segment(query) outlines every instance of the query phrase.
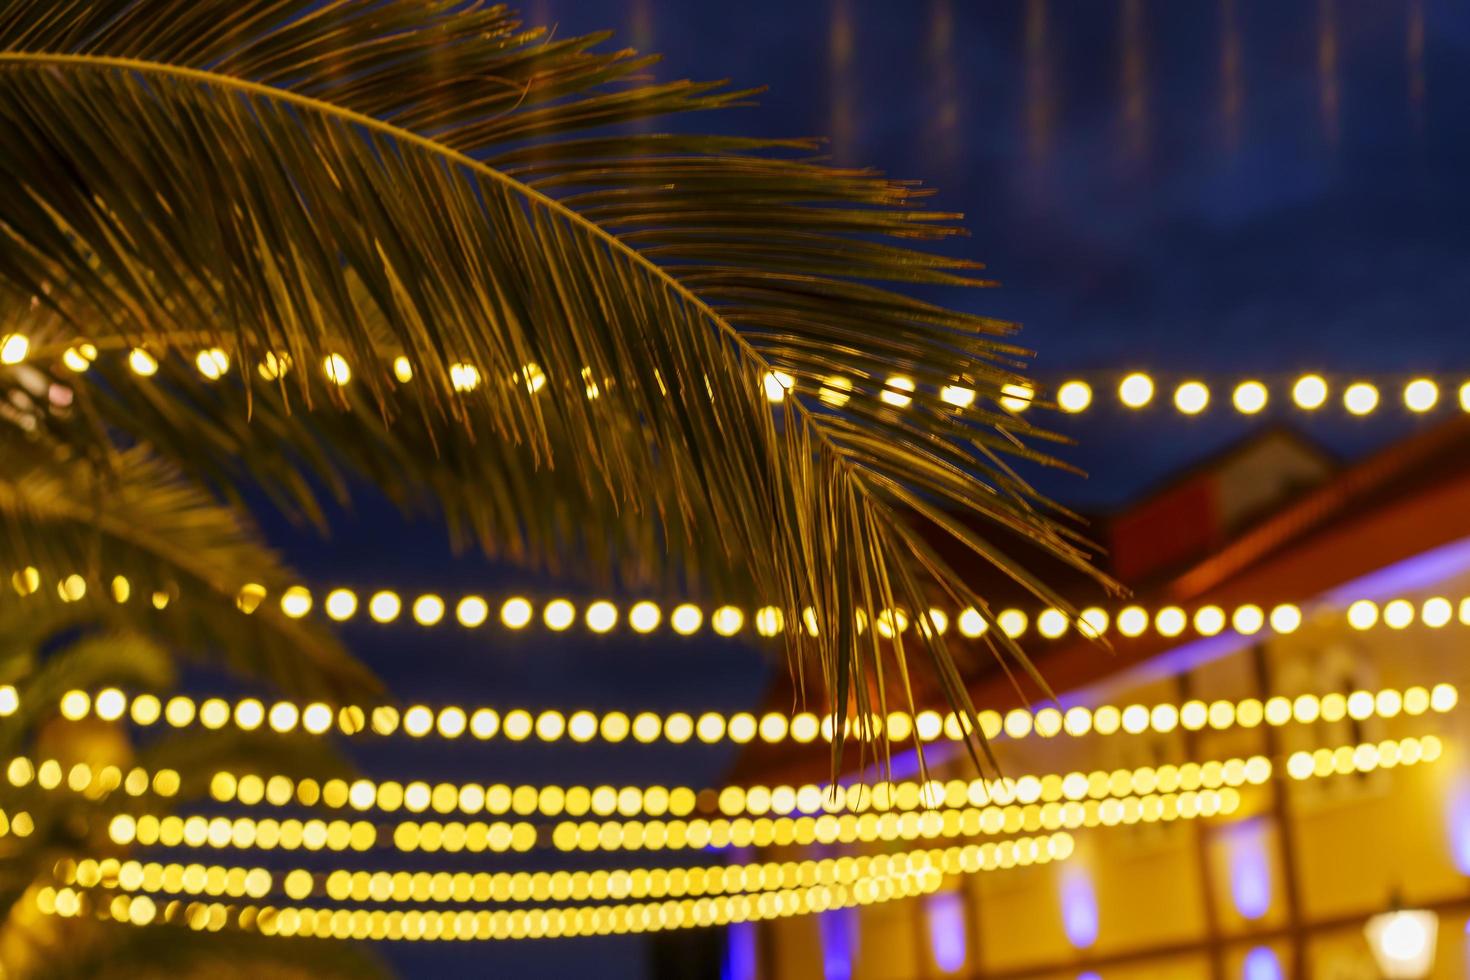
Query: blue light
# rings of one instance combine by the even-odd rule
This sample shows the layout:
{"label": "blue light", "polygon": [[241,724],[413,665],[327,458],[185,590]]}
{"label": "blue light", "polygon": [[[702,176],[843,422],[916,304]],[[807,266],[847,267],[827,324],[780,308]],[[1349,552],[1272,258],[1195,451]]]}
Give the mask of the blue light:
{"label": "blue light", "polygon": [[721,980],[757,980],[758,975],[757,962],[757,932],[755,924],[751,922],[730,923],[726,929],[726,948],[721,970]]}
{"label": "blue light", "polygon": [[1470,874],[1470,779],[1463,776],[1457,778],[1448,798],[1447,827],[1452,858],[1459,871],[1463,874]]}
{"label": "blue light", "polygon": [[1077,980],[1103,980],[1100,974],[1094,971],[1088,971],[1081,974],[1079,974]]}
{"label": "blue light", "polygon": [[1227,848],[1230,864],[1230,881],[1232,898],[1237,911],[1247,920],[1258,920],[1269,910],[1272,898],[1272,884],[1264,821],[1259,818],[1238,822],[1227,830]]}
{"label": "blue light", "polygon": [[956,890],[931,895],[926,903],[926,920],[934,963],[943,974],[956,973],[965,965],[967,952],[966,945],[965,910],[963,896]]}
{"label": "blue light", "polygon": [[1274,950],[1269,947],[1259,946],[1250,950],[1245,958],[1243,970],[1243,980],[1283,980],[1283,972]]}
{"label": "blue light", "polygon": [[852,962],[857,936],[857,910],[853,908],[840,908],[821,913],[818,917],[825,980],[850,980],[852,973]]}
{"label": "blue light", "polygon": [[1090,877],[1080,866],[1073,864],[1063,868],[1061,879],[1061,898],[1064,929],[1069,940],[1075,948],[1084,949],[1093,945],[1097,938],[1099,929],[1099,918],[1096,898]]}

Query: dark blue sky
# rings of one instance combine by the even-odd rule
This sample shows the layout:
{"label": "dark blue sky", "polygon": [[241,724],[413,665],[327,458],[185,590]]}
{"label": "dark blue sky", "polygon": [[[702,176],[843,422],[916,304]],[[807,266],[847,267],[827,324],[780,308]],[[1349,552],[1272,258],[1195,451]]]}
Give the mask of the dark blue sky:
{"label": "dark blue sky", "polygon": [[[837,157],[939,185],[938,205],[965,212],[973,235],[957,248],[987,263],[1003,288],[946,298],[1023,324],[1041,376],[1141,368],[1231,382],[1246,374],[1286,377],[1304,369],[1379,377],[1417,372],[1470,378],[1470,56],[1470,15],[1464,2],[1388,3],[1004,3],[750,0],[740,3],[657,0],[552,0],[533,5],[569,35],[612,26],[628,43],[666,53],[661,77],[729,77],[738,84],[770,84],[761,108],[695,119],[699,127],[767,135],[839,134]],[[350,630],[347,637],[407,700],[636,708],[696,705],[731,710],[758,700],[766,670],[756,653],[725,641],[657,642],[463,632],[406,627]],[[406,523],[369,502],[339,529],[330,548],[275,527],[272,535],[315,583],[546,595],[555,585],[468,557],[450,557],[440,526]],[[1195,421],[1161,409],[1144,418],[1103,409],[1064,426],[1081,443],[1067,454],[1093,473],[1090,479],[1047,477],[1042,484],[1068,504],[1106,509],[1248,429],[1223,411]],[[427,772],[463,780],[698,782],[717,779],[724,757],[712,752],[491,750],[410,745],[362,758],[383,779]],[[413,975],[638,977],[645,971],[642,943],[635,940],[394,948],[390,958]],[[1325,412],[1305,430],[1347,455],[1402,435],[1415,422],[1386,410],[1365,421]],[[1416,56],[1412,21],[1422,15],[1423,43]]]}

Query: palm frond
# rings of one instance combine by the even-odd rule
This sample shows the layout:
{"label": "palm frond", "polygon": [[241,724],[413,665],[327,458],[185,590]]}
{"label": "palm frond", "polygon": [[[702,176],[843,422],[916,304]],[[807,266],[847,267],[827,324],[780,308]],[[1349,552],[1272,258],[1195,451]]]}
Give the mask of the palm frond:
{"label": "palm frond", "polygon": [[[886,711],[885,648],[858,616],[927,605],[936,586],[961,603],[985,604],[927,545],[914,510],[1052,605],[1070,606],[989,542],[985,528],[1018,532],[1042,551],[1085,569],[1084,546],[1004,464],[1045,433],[997,406],[1003,385],[1022,381],[1006,324],[927,303],[881,284],[981,285],[970,264],[908,247],[956,233],[953,216],[926,209],[915,185],[793,158],[815,144],[618,133],[607,128],[630,119],[743,104],[753,93],[711,83],[635,81],[649,59],[599,47],[601,36],[554,41],[521,29],[506,8],[403,0],[375,3],[106,1],[57,10],[50,1],[18,0],[0,14],[0,120],[8,139],[0,164],[0,278],[15,294],[40,297],[67,325],[59,346],[83,337],[105,349],[142,344],[158,352],[218,344],[244,366],[281,352],[301,367],[278,387],[317,412],[350,400],[317,369],[329,354],[345,356],[360,387],[388,420],[416,414],[437,440],[456,428],[521,448],[539,466],[569,472],[587,498],[658,524],[667,540],[707,542],[748,580],[751,595],[817,627],[794,640],[798,664],[816,658],[834,710]],[[953,703],[971,711],[943,636],[920,634],[920,642]],[[879,400],[892,371],[919,383],[904,411]],[[384,365],[401,354],[419,369],[410,401]],[[763,380],[779,369],[796,387],[775,409],[764,397]],[[485,382],[465,393],[450,380],[453,364],[472,364]],[[962,412],[939,397],[939,385],[962,385],[978,395]],[[518,505],[501,482],[487,508]],[[845,403],[819,397],[840,376]],[[903,635],[892,653],[905,688]],[[544,562],[554,541],[526,539]],[[605,381],[589,399],[586,378]]]}
{"label": "palm frond", "polygon": [[[86,618],[168,640],[196,658],[217,658],[242,673],[296,692],[342,697],[369,693],[377,688],[368,672],[347,656],[333,636],[318,625],[290,619],[272,604],[264,604],[250,616],[239,615],[235,602],[242,584],[252,582],[279,590],[292,579],[273,553],[260,544],[251,524],[238,507],[225,506],[143,446],[117,451],[102,460],[66,452],[65,447],[0,422],[0,450],[6,462],[0,477],[0,569],[45,568],[48,576],[33,595],[20,596],[8,589],[0,598],[0,611],[24,612],[25,628],[80,623]],[[80,574],[86,592],[68,604],[58,590],[60,578]],[[51,616],[34,613],[61,605],[86,610],[86,617],[59,610]]]}

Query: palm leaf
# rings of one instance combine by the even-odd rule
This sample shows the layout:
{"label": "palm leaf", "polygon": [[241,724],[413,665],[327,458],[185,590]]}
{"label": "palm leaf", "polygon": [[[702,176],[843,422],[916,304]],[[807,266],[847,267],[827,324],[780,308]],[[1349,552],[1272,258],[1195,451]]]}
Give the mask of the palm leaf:
{"label": "palm leaf", "polygon": [[[217,658],[240,673],[297,693],[340,697],[360,696],[377,689],[369,673],[350,658],[331,634],[316,624],[288,619],[274,604],[264,604],[249,617],[239,615],[234,603],[242,585],[251,581],[279,591],[292,577],[265,546],[239,508],[223,505],[144,447],[121,450],[102,460],[72,454],[38,434],[0,423],[0,450],[7,464],[0,478],[0,568],[48,570],[35,595],[0,594],[0,618],[18,619],[16,635],[43,638],[61,628],[99,622],[160,638],[198,659]],[[74,572],[89,583],[80,602],[64,603],[57,590],[58,580]],[[127,582],[125,594],[117,591],[113,580],[120,575]]]}
{"label": "palm leaf", "polygon": [[[521,29],[507,9],[446,2],[101,2],[67,6],[21,0],[0,15],[0,121],[8,140],[0,165],[0,279],[17,295],[39,297],[67,326],[43,358],[82,336],[106,350],[144,344],[158,352],[217,344],[248,365],[281,351],[302,367],[283,383],[298,405],[325,412],[350,400],[315,368],[331,353],[347,357],[357,385],[388,420],[417,415],[438,441],[457,428],[522,449],[537,466],[569,473],[575,504],[601,498],[596,514],[631,512],[658,524],[664,541],[706,543],[749,582],[751,600],[775,602],[794,623],[810,608],[817,636],[796,630],[793,657],[818,664],[836,711],[885,704],[883,658],[904,663],[903,637],[889,655],[873,632],[853,629],[855,614],[926,605],[935,582],[959,601],[984,602],[937,561],[905,504],[945,509],[944,531],[1051,604],[1070,607],[974,529],[1016,530],[1042,551],[1086,568],[1083,546],[1002,462],[1045,434],[994,405],[1021,362],[1003,323],[924,302],[881,284],[980,285],[970,263],[913,250],[903,242],[954,235],[953,216],[925,209],[914,185],[792,158],[813,144],[619,133],[609,127],[635,118],[743,104],[752,93],[710,83],[636,81],[649,59],[599,48],[601,36],[552,41]],[[942,636],[921,638],[943,688],[962,707],[964,691]],[[919,382],[907,411],[877,399],[895,370]],[[774,410],[761,388],[772,369],[791,375],[797,389]],[[408,401],[384,365],[405,354],[419,370]],[[961,385],[979,393],[973,407],[957,412],[937,395],[938,385]],[[472,392],[455,391],[450,368],[472,363],[485,381]],[[525,556],[545,562],[559,541],[530,530]],[[817,397],[835,375],[852,389],[838,408]],[[517,505],[500,482],[484,509]],[[301,444],[288,438],[267,448],[288,455]],[[598,398],[587,398],[586,377],[602,380]],[[529,364],[546,380],[537,393]]]}

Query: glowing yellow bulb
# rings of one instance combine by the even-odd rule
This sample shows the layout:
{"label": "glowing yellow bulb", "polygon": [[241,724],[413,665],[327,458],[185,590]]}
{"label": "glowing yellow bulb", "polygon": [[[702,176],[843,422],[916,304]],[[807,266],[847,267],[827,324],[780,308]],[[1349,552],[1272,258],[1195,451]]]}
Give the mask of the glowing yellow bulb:
{"label": "glowing yellow bulb", "polygon": [[1170,638],[1180,635],[1186,627],[1188,620],[1184,611],[1177,607],[1171,606],[1160,609],[1155,616],[1155,628],[1161,635]]}
{"label": "glowing yellow bulb", "polygon": [[76,373],[81,373],[87,371],[98,356],[97,348],[89,343],[82,343],[75,346],[67,348],[62,357],[64,365],[70,370]]}
{"label": "glowing yellow bulb", "polygon": [[1139,606],[1129,606],[1120,611],[1116,618],[1117,630],[1126,637],[1137,637],[1147,630],[1149,621],[1148,613]]}
{"label": "glowing yellow bulb", "polygon": [[974,402],[976,394],[973,389],[961,386],[947,385],[940,388],[940,397],[943,402],[960,409],[968,408]]}
{"label": "glowing yellow bulb", "polygon": [[1462,412],[1470,412],[1470,380],[1460,385],[1459,392],[1459,401]]}
{"label": "glowing yellow bulb", "polygon": [[264,381],[274,381],[284,377],[291,367],[291,356],[284,352],[267,352],[262,360],[257,366],[257,372]]}
{"label": "glowing yellow bulb", "polygon": [[757,611],[755,619],[756,630],[762,636],[769,637],[777,635],[784,629],[784,617],[781,610],[773,606],[766,606]]}
{"label": "glowing yellow bulb", "polygon": [[1178,386],[1174,395],[1174,402],[1176,407],[1181,413],[1191,415],[1200,413],[1208,406],[1210,395],[1208,388],[1202,383],[1197,381],[1187,381]]}
{"label": "glowing yellow bulb", "polygon": [[63,717],[74,721],[82,719],[89,713],[91,705],[90,698],[85,692],[78,690],[72,690],[65,693],[60,700],[60,711]]}
{"label": "glowing yellow bulb", "polygon": [[1449,600],[1443,597],[1432,597],[1423,602],[1420,612],[1420,619],[1426,626],[1437,629],[1447,625],[1453,617],[1454,609]]}
{"label": "glowing yellow bulb", "polygon": [[328,381],[339,386],[344,386],[351,380],[352,374],[350,367],[345,357],[337,353],[331,353],[323,360],[323,370]]}
{"label": "glowing yellow bulb", "polygon": [[1232,397],[1233,404],[1238,412],[1249,415],[1256,414],[1263,410],[1267,405],[1269,396],[1266,387],[1259,381],[1250,380],[1241,383],[1235,387]]}
{"label": "glowing yellow bulb", "polygon": [[127,701],[126,696],[119,690],[115,688],[106,688],[99,692],[95,699],[94,709],[98,718],[107,721],[114,721],[121,717],[126,709]]}
{"label": "glowing yellow bulb", "polygon": [[1251,635],[1257,632],[1263,627],[1265,620],[1264,614],[1258,605],[1247,604],[1236,608],[1232,616],[1232,626],[1236,632],[1242,635]]}
{"label": "glowing yellow bulb", "polygon": [[1079,616],[1080,624],[1080,631],[1093,638],[1097,638],[1106,634],[1110,624],[1109,614],[1103,609],[1096,607],[1089,607],[1081,612]]}
{"label": "glowing yellow bulb", "polygon": [[397,381],[402,384],[406,384],[413,380],[414,374],[412,364],[406,356],[400,355],[394,358],[392,365],[393,373]]}
{"label": "glowing yellow bulb", "polygon": [[1300,610],[1297,606],[1290,604],[1279,604],[1272,609],[1269,618],[1269,622],[1272,630],[1279,634],[1289,634],[1295,631],[1300,625],[1302,621],[1302,615]]}
{"label": "glowing yellow bulb", "polygon": [[1225,628],[1226,620],[1224,612],[1217,606],[1209,605],[1196,610],[1193,621],[1195,630],[1203,636],[1215,636]]}
{"label": "glowing yellow bulb", "polygon": [[712,617],[712,626],[719,635],[727,637],[737,635],[743,627],[743,614],[740,609],[732,606],[722,606],[715,611]]}
{"label": "glowing yellow bulb", "polygon": [[1355,382],[1345,389],[1343,397],[1344,406],[1350,414],[1361,416],[1373,412],[1379,404],[1379,394],[1377,388],[1370,383],[1362,382]]}
{"label": "glowing yellow bulb", "polygon": [[1018,609],[1008,609],[1001,612],[997,617],[997,624],[1007,636],[1014,639],[1020,637],[1025,633],[1028,623],[1026,614]]}
{"label": "glowing yellow bulb", "polygon": [[257,610],[266,597],[267,593],[265,587],[257,583],[248,583],[241,588],[236,597],[236,605],[239,610],[247,615],[252,614]]}
{"label": "glowing yellow bulb", "polygon": [[1298,379],[1292,388],[1292,397],[1298,407],[1305,410],[1315,410],[1319,408],[1325,403],[1328,393],[1327,384],[1323,378],[1314,374],[1309,374]]}
{"label": "glowing yellow bulb", "polygon": [[641,601],[633,605],[629,612],[629,624],[637,633],[648,633],[657,628],[661,619],[661,615],[658,605],[648,601]]}
{"label": "glowing yellow bulb", "polygon": [[1036,622],[1038,632],[1047,639],[1055,639],[1063,635],[1068,630],[1069,622],[1065,614],[1055,608],[1049,608],[1038,614]]}
{"label": "glowing yellow bulb", "polygon": [[456,607],[456,618],[463,627],[472,629],[481,626],[488,619],[489,607],[485,600],[478,596],[471,595],[461,598]]}
{"label": "glowing yellow bulb", "polygon": [[434,594],[424,594],[417,598],[412,607],[412,613],[415,620],[421,625],[426,627],[436,625],[442,618],[445,611],[445,605],[442,599]]}
{"label": "glowing yellow bulb", "polygon": [[309,613],[313,604],[311,593],[302,586],[292,586],[286,590],[281,599],[281,608],[284,614],[291,618],[301,618]]}
{"label": "glowing yellow bulb", "polygon": [[533,609],[531,603],[523,597],[512,597],[503,603],[500,613],[501,622],[508,628],[517,630],[523,628],[529,624],[533,615]]}
{"label": "glowing yellow bulb", "polygon": [[1155,388],[1154,383],[1148,375],[1141,373],[1133,373],[1125,377],[1119,385],[1119,398],[1126,407],[1136,409],[1146,406],[1153,399]]}
{"label": "glowing yellow bulb", "polygon": [[[451,384],[456,392],[466,393],[475,390],[481,382],[481,376],[479,370],[473,365],[466,363],[453,363],[449,368]],[[544,384],[544,375],[541,380]]]}
{"label": "glowing yellow bulb", "polygon": [[396,593],[389,591],[379,591],[372,596],[369,603],[369,614],[378,623],[388,623],[393,621],[400,615],[402,602]]}
{"label": "glowing yellow bulb", "polygon": [[585,614],[586,625],[595,633],[605,633],[611,630],[616,624],[618,616],[617,609],[611,602],[599,600],[589,605]]}
{"label": "glowing yellow bulb", "polygon": [[18,364],[25,360],[28,354],[30,345],[28,337],[21,334],[13,333],[0,336],[0,364],[11,365]]}
{"label": "glowing yellow bulb", "polygon": [[822,402],[833,407],[840,407],[846,404],[849,399],[852,388],[852,382],[844,376],[829,376],[823,380],[818,396]]}
{"label": "glowing yellow bulb", "polygon": [[958,619],[958,628],[962,635],[968,638],[977,638],[985,633],[988,628],[988,623],[981,614],[973,608],[968,608],[962,611]]}
{"label": "glowing yellow bulb", "polygon": [[1028,384],[1007,383],[1002,385],[999,403],[1006,410],[1017,413],[1023,412],[1029,408],[1034,400],[1035,390]]}
{"label": "glowing yellow bulb", "polygon": [[1412,624],[1415,616],[1415,610],[1412,603],[1403,599],[1396,599],[1386,604],[1383,609],[1383,621],[1390,629],[1401,630]]}
{"label": "glowing yellow bulb", "polygon": [[686,603],[678,606],[674,609],[670,617],[671,626],[679,635],[691,635],[699,630],[703,617],[701,610],[696,606]]}
{"label": "glowing yellow bulb", "polygon": [[195,362],[200,374],[209,380],[217,380],[222,377],[228,372],[230,365],[230,357],[223,349],[215,347],[199,352]]}
{"label": "glowing yellow bulb", "polygon": [[67,576],[58,583],[58,595],[64,602],[76,602],[85,597],[87,590],[87,582],[81,575],[73,573]]}
{"label": "glowing yellow bulb", "polygon": [[1347,619],[1349,624],[1353,629],[1361,631],[1370,629],[1378,622],[1379,616],[1378,606],[1369,599],[1354,601],[1347,610]]}
{"label": "glowing yellow bulb", "polygon": [[159,368],[158,361],[147,351],[141,348],[134,348],[129,354],[128,363],[131,370],[140,377],[147,377],[156,374]]}
{"label": "glowing yellow bulb", "polygon": [[325,600],[324,607],[329,617],[337,621],[344,621],[351,618],[357,610],[358,602],[356,595],[349,589],[336,589],[329,593]]}
{"label": "glowing yellow bulb", "polygon": [[543,610],[543,620],[549,629],[560,632],[570,627],[575,618],[575,609],[572,603],[564,599],[555,599],[548,603]]}
{"label": "glowing yellow bulb", "polygon": [[769,402],[778,403],[784,400],[788,392],[794,387],[795,381],[790,374],[780,371],[769,371],[763,377],[763,390],[766,398]]}
{"label": "glowing yellow bulb", "polygon": [[1434,408],[1439,398],[1438,386],[1431,380],[1424,378],[1418,378],[1408,383],[1404,390],[1404,401],[1407,408],[1411,411],[1417,413],[1427,412]]}
{"label": "glowing yellow bulb", "polygon": [[911,404],[912,398],[906,392],[910,393],[916,390],[915,382],[910,378],[900,375],[894,375],[887,378],[885,382],[885,387],[879,396],[882,402],[894,407],[903,408]]}
{"label": "glowing yellow bulb", "polygon": [[1086,382],[1079,380],[1071,380],[1062,384],[1057,391],[1057,404],[1062,411],[1073,414],[1085,411],[1091,404],[1093,396],[1091,386]]}

